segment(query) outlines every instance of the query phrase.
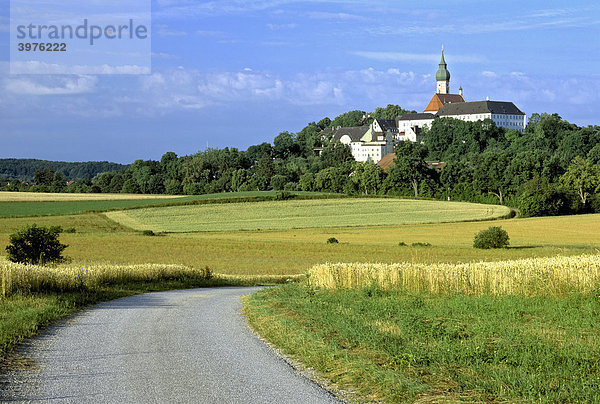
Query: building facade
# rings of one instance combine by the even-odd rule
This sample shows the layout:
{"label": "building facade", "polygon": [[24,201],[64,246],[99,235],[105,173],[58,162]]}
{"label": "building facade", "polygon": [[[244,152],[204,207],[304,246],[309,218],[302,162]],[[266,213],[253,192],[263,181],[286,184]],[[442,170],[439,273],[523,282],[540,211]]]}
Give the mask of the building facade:
{"label": "building facade", "polygon": [[425,109],[423,114],[405,114],[396,120],[398,127],[398,140],[409,140],[415,142],[421,142],[421,132],[426,126],[430,127],[434,119],[440,117],[446,117],[473,122],[490,118],[499,127],[516,130],[523,132],[527,123],[525,114],[511,102],[497,101],[483,101],[465,102],[461,87],[458,94],[450,94],[450,73],[447,68],[447,64],[442,49],[442,56],[436,76],[436,92]]}
{"label": "building facade", "polygon": [[485,100],[483,101],[466,102],[463,96],[462,86],[459,90],[459,94],[450,94],[450,74],[442,51],[442,55],[436,75],[436,92],[431,99],[423,113],[407,113],[393,120],[376,119],[368,126],[339,128],[331,129],[333,133],[332,139],[340,142],[349,146],[356,161],[371,161],[376,163],[383,159],[387,154],[393,153],[395,144],[400,141],[423,142],[423,131],[432,125],[435,119],[445,117],[472,122],[490,119],[499,127],[524,132],[527,123],[525,114],[511,102]]}
{"label": "building facade", "polygon": [[360,162],[371,161],[376,163],[382,159],[385,155],[394,152],[394,131],[390,127],[384,132],[382,131],[384,123],[375,121],[371,125],[367,126],[339,128],[334,130],[332,139],[349,146],[355,160]]}

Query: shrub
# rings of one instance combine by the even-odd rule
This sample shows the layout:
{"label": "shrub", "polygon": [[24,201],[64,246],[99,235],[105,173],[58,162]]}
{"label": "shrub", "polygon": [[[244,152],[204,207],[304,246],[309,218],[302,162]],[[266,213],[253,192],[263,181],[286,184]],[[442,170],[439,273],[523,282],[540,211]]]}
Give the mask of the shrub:
{"label": "shrub", "polygon": [[291,199],[295,196],[294,195],[287,191],[278,191],[275,196],[275,200],[280,201]]}
{"label": "shrub", "polygon": [[509,238],[508,233],[499,226],[493,226],[481,231],[475,235],[474,240],[473,247],[481,249],[504,248],[509,245]]}
{"label": "shrub", "polygon": [[283,190],[285,186],[285,185],[288,181],[286,177],[281,175],[274,175],[271,179],[271,186],[276,190]]}
{"label": "shrub", "polygon": [[213,278],[214,276],[214,274],[212,270],[209,266],[204,266],[206,267],[202,270],[203,274],[203,277],[207,280],[209,280]]}
{"label": "shrub", "polygon": [[338,244],[339,242],[336,238],[332,237],[331,237],[327,240],[327,244]]}
{"label": "shrub", "polygon": [[397,245],[402,246],[406,246],[408,245],[404,242],[399,242],[399,244]]}
{"label": "shrub", "polygon": [[68,246],[59,242],[58,237],[62,230],[61,226],[48,227],[34,225],[28,226],[14,234],[10,235],[10,243],[6,248],[8,259],[13,262],[36,265],[64,261],[62,252]]}
{"label": "shrub", "polygon": [[427,247],[431,246],[431,244],[426,242],[416,242],[411,244],[413,245],[411,246],[416,247]]}
{"label": "shrub", "polygon": [[142,233],[145,236],[155,236],[156,234],[151,230],[143,230]]}
{"label": "shrub", "polygon": [[284,189],[286,191],[296,191],[298,187],[298,184],[294,182],[289,182],[285,184]]}
{"label": "shrub", "polygon": [[74,227],[70,227],[65,229],[64,228],[63,233],[76,233],[76,228]]}

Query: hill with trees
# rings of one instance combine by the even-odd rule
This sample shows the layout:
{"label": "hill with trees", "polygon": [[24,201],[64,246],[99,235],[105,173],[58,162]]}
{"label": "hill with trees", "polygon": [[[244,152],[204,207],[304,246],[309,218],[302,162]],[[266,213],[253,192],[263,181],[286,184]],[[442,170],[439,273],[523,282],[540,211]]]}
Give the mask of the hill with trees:
{"label": "hill with trees", "polygon": [[[367,125],[375,118],[389,118],[407,111],[396,105],[389,105],[368,115],[365,111],[349,111],[333,119],[324,118],[317,123],[312,122],[297,133],[283,132],[275,137],[272,144],[265,142],[242,151],[235,148],[207,149],[188,156],[178,156],[172,152],[165,153],[160,161],[138,160],[126,169],[106,170],[94,176],[91,181],[78,181],[76,185],[68,188],[59,186],[62,179],[59,172],[37,172],[41,179],[34,188],[12,183],[7,189],[17,190],[165,194],[192,194],[273,189],[336,192],[352,194],[411,196],[508,205],[519,208],[524,216],[553,215],[586,212],[600,212],[600,126],[579,127],[564,120],[557,114],[533,114],[524,132],[497,127],[491,119],[471,122],[439,117],[424,133],[422,144],[402,142],[395,147],[395,164],[385,172],[373,162],[356,162],[347,146],[331,139],[331,127]],[[444,161],[441,169],[433,168],[431,161]]]}
{"label": "hill with trees", "polygon": [[49,168],[54,172],[57,172],[63,175],[67,181],[81,179],[91,179],[100,173],[110,171],[118,171],[126,169],[130,165],[125,165],[103,161],[104,162],[65,162],[30,159],[23,159],[8,158],[4,159],[0,159],[0,178],[4,178],[7,181],[11,180],[34,181],[35,172]]}

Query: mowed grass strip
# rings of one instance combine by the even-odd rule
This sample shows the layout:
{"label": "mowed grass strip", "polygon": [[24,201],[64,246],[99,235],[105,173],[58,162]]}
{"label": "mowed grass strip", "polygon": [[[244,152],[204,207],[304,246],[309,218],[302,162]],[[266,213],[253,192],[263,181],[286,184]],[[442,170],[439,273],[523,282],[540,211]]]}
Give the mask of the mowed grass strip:
{"label": "mowed grass strip", "polygon": [[173,207],[138,209],[129,211],[109,212],[105,214],[111,219],[137,230],[149,229],[158,232],[195,232],[276,229],[311,228],[428,223],[494,219],[507,216],[511,211],[504,206],[486,205],[456,202],[391,199],[353,198],[349,199],[296,200],[218,205],[179,206]]}
{"label": "mowed grass strip", "polygon": [[425,403],[458,402],[516,402],[523,403],[598,402],[600,366],[600,300],[597,294],[574,294],[560,298],[517,296],[482,296],[409,294],[372,287],[356,290],[324,290],[293,284],[259,292],[246,299],[244,311],[250,323],[262,336],[289,355],[326,377],[337,387],[356,392],[356,402]]}
{"label": "mowed grass strip", "polygon": [[[238,192],[183,196],[123,194],[52,194],[21,192],[0,192],[0,217],[38,217],[52,215],[66,215],[90,212],[97,212],[124,209],[133,209],[145,207],[158,207],[202,204],[213,204],[237,202],[253,202],[276,199],[277,191],[249,191],[247,192]],[[289,194],[296,198],[307,199],[319,199],[335,197],[340,197],[334,194],[306,192],[294,192]]]}
{"label": "mowed grass strip", "polygon": [[67,201],[98,201],[131,200],[158,199],[168,199],[179,198],[182,196],[166,195],[152,195],[130,194],[113,194],[91,193],[49,193],[27,192],[16,192],[0,191],[0,202],[33,202],[50,201],[54,202]]}
{"label": "mowed grass strip", "polygon": [[25,217],[48,216],[76,214],[91,211],[105,211],[113,209],[119,209],[159,204],[164,203],[166,199],[149,199],[100,200],[59,201],[41,201],[35,202],[31,201],[9,202],[0,202],[0,217],[10,218],[11,217]]}

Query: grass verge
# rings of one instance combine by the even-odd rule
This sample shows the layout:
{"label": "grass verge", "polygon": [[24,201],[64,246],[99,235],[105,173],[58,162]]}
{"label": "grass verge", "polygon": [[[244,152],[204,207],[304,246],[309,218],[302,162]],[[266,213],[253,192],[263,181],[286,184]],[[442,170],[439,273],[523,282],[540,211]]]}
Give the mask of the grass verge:
{"label": "grass verge", "polygon": [[600,395],[600,330],[597,326],[600,316],[600,298],[598,293],[571,295],[559,298],[512,296],[477,296],[418,294],[406,294],[396,291],[385,291],[374,286],[356,290],[334,290],[314,289],[298,283],[257,292],[245,301],[244,311],[250,323],[262,336],[286,353],[324,376],[339,388],[356,391],[356,399],[363,401],[410,402],[597,402]]}
{"label": "grass verge", "polygon": [[150,292],[203,287],[246,286],[272,285],[297,280],[295,276],[227,276],[218,274],[211,279],[189,278],[177,280],[156,280],[144,282],[127,282],[95,287],[88,290],[63,292],[52,291],[48,292],[26,293],[15,293],[0,299],[0,371],[20,366],[23,362],[13,354],[14,348],[26,339],[36,335],[43,328],[90,305],[132,295]]}

